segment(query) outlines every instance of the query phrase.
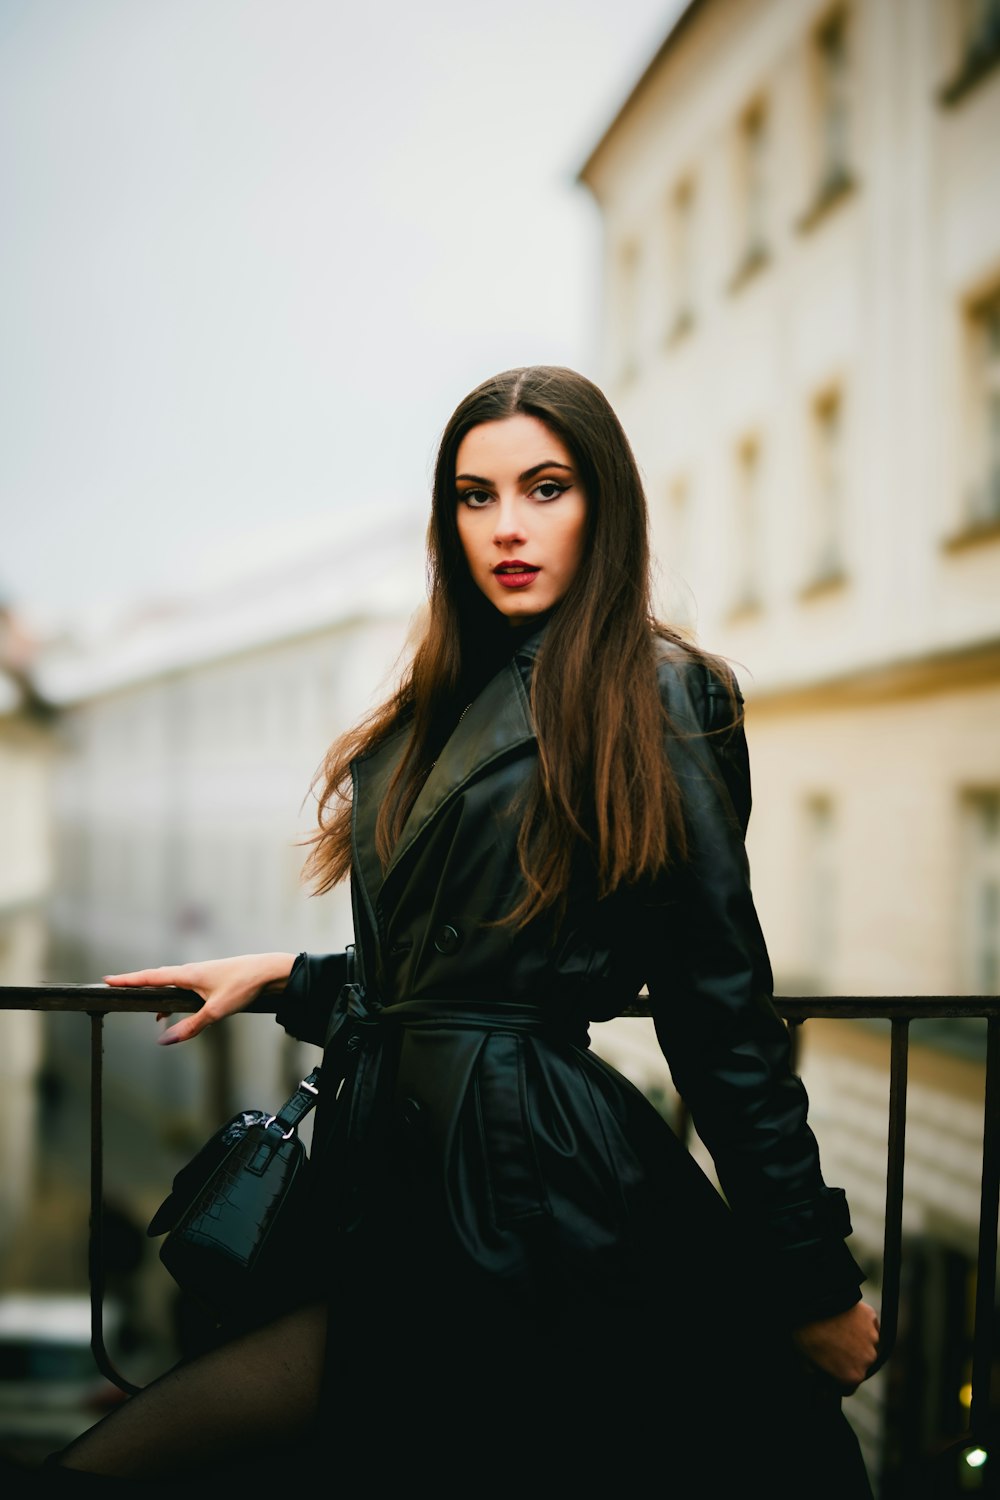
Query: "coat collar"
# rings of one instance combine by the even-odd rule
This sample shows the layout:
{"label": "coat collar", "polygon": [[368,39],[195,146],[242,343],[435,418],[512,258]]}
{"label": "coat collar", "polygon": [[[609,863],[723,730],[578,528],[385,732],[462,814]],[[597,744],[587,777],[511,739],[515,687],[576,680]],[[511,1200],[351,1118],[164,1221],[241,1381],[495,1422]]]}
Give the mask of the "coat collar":
{"label": "coat collar", "polygon": [[374,914],[379,895],[440,813],[476,778],[494,762],[535,739],[526,683],[544,635],[544,624],[520,641],[514,654],[467,707],[435,763],[404,824],[387,870],[383,873],[375,849],[375,822],[392,776],[405,749],[408,730],[403,727],[373,753],[353,763],[353,811],[354,861],[368,913]]}

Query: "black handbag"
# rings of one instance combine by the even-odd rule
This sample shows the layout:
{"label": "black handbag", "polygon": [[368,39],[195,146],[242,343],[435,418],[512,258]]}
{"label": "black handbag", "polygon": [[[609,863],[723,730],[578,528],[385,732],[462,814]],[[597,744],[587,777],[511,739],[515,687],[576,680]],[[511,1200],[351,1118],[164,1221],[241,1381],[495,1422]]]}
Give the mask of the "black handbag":
{"label": "black handbag", "polygon": [[166,1234],[158,1255],[175,1281],[220,1327],[279,1310],[282,1300],[294,1295],[294,1285],[289,1284],[290,1253],[302,1238],[308,1185],[308,1153],[297,1129],[318,1100],[319,1067],[306,1077],[276,1115],[257,1110],[240,1111],[221,1127],[175,1176],[171,1192],[155,1212],[146,1231],[150,1237]]}

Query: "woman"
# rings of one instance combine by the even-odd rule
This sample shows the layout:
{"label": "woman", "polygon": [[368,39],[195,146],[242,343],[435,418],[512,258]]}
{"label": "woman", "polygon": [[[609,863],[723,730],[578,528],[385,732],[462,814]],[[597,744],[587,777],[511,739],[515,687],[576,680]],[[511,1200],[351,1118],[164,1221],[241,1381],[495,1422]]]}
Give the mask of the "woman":
{"label": "woman", "polygon": [[[268,953],[106,977],[109,985],[179,985],[203,996],[203,1009],[171,1025],[160,1041],[185,1042],[270,988],[283,990],[276,1019],[294,1036],[328,1047],[313,1139],[314,1231],[288,1284],[288,1311],[172,1371],[48,1462],[58,1475],[177,1476],[309,1450],[310,1473],[427,1479],[449,1488],[530,1482],[645,1482],[651,1464],[689,1496],[763,1483],[768,1495],[870,1496],[857,1444],[839,1406],[876,1360],[878,1321],[861,1297],[844,1194],[824,1183],[802,1084],[790,1067],[787,1031],[771,1005],[771,972],[751,893],[744,847],[750,791],[739,689],[728,669],[651,619],[646,507],[636,463],[617,419],[597,386],[566,368],[532,367],[496,375],[462,401],[440,439],[429,533],[430,603],[427,630],[395,695],[328,751],[307,871],[320,892],[351,876],[360,988],[345,988],[348,957]],[[588,1022],[616,1016],[646,987],[661,1049],[718,1171],[725,1202],[651,1104],[588,1047]],[[342,1046],[350,1001],[355,1051]]]}

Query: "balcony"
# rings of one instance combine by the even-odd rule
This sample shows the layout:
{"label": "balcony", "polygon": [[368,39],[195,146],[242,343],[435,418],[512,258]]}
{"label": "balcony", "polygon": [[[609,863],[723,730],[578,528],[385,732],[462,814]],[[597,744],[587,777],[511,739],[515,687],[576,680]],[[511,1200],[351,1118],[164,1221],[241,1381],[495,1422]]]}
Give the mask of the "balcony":
{"label": "balcony", "polygon": [[[903,1232],[908,1078],[912,1023],[931,1021],[986,1021],[983,1111],[983,1138],[968,1421],[920,1457],[920,1464],[936,1496],[992,1492],[1000,1477],[989,1472],[988,1458],[997,1442],[998,1408],[993,1398],[998,1212],[1000,1205],[1000,997],[778,997],[774,1003],[791,1031],[793,1057],[798,1058],[803,1025],[811,1019],[888,1023],[888,1081],[884,1232],[880,1263],[881,1354],[871,1376],[892,1365],[900,1330],[901,1291],[906,1277],[908,1248]],[[101,985],[48,985],[0,987],[0,1010],[79,1013],[89,1025],[89,1241],[87,1249],[92,1354],[98,1370],[126,1398],[142,1388],[116,1367],[106,1345],[105,1291],[104,1096],[103,1038],[106,1019],[126,1013],[191,1012],[202,1004],[195,994],[173,989],[116,990]],[[880,1497],[910,1497],[889,1466],[878,1476]],[[674,1128],[689,1147],[693,1144],[691,1123],[681,1102],[673,1114]],[[274,998],[264,997],[247,1009],[258,1014],[274,1014]],[[639,1018],[647,1014],[640,1001],[628,1014]]]}

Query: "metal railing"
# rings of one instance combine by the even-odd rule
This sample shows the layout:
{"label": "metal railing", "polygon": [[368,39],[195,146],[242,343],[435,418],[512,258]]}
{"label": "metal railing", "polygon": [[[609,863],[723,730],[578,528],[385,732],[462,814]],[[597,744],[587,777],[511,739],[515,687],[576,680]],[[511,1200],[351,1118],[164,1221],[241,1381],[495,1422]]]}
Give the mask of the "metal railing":
{"label": "metal railing", "polygon": [[[911,1022],[943,1019],[985,1019],[987,1032],[985,1071],[983,1148],[974,1322],[971,1401],[968,1429],[957,1436],[948,1448],[957,1451],[987,1444],[991,1438],[990,1411],[1000,1177],[1000,996],[802,997],[777,996],[774,1003],[792,1033],[793,1057],[797,1057],[801,1024],[809,1019],[886,1020],[891,1024],[885,1219],[882,1263],[879,1356],[869,1375],[881,1370],[893,1352],[897,1337],[900,1299],[907,1087]],[[202,999],[192,992],[171,988],[124,990],[102,985],[41,985],[0,987],[0,1010],[67,1011],[87,1014],[90,1021],[90,1204],[88,1257],[93,1355],[102,1374],[129,1396],[141,1390],[117,1371],[106,1349],[103,1326],[104,1278],[103,1197],[103,1029],[105,1016],[124,1013],[193,1012],[200,1008]],[[256,1013],[275,1014],[275,998],[263,996],[246,1009]],[[678,1124],[683,1138],[690,1144],[690,1125],[683,1108]],[[636,1017],[648,1014],[641,1001],[627,1011]]]}

